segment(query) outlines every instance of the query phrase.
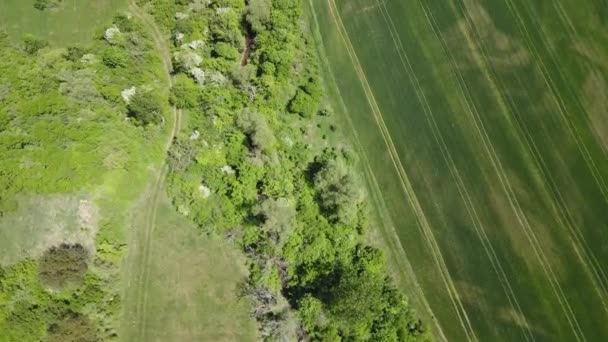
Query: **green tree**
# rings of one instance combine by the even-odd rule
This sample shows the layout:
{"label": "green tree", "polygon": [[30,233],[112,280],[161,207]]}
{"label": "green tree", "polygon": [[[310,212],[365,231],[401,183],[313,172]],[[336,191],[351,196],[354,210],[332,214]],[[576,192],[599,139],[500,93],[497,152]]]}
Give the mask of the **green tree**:
{"label": "green tree", "polygon": [[49,0],[36,0],[33,6],[37,9],[41,11],[45,10],[47,7],[49,3]]}
{"label": "green tree", "polygon": [[114,17],[113,22],[119,29],[120,31],[124,33],[126,32],[130,32],[134,31],[135,27],[133,20],[128,18],[125,14],[121,14]]}
{"label": "green tree", "polygon": [[275,144],[275,138],[273,132],[264,116],[263,116],[256,111],[248,108],[245,108],[240,114],[237,120],[237,124],[249,138],[250,144],[256,150],[267,153],[271,151]]}
{"label": "green tree", "polygon": [[359,210],[359,204],[362,198],[359,186],[353,175],[344,162],[339,159],[332,158],[324,162],[321,168],[314,176],[314,185],[319,197],[321,206],[330,221],[352,226],[356,224]]}
{"label": "green tree", "polygon": [[318,105],[310,95],[302,89],[298,89],[295,96],[290,102],[288,107],[291,112],[298,114],[305,118],[309,118],[314,115]]}
{"label": "green tree", "polygon": [[62,288],[68,285],[75,285],[81,283],[88,268],[88,263],[89,253],[81,244],[61,244],[46,251],[42,256],[39,262],[39,276],[42,283],[46,286],[53,288]]}
{"label": "green tree", "polygon": [[269,21],[270,17],[271,7],[272,7],[271,0],[250,0],[248,4],[246,17],[247,21],[251,24],[252,29],[257,32],[262,31],[265,24]]}
{"label": "green tree", "polygon": [[32,35],[26,35],[24,38],[24,48],[25,52],[31,55],[35,55],[37,52],[43,48],[48,46],[48,42],[45,41]]}
{"label": "green tree", "polygon": [[114,46],[110,46],[103,51],[102,56],[102,60],[105,65],[111,68],[126,67],[128,59],[127,53],[122,49],[118,47]]}
{"label": "green tree", "polygon": [[162,122],[163,116],[162,114],[163,110],[163,106],[161,101],[157,95],[152,92],[138,92],[132,96],[128,105],[128,114],[134,121],[137,125],[146,126],[152,124],[158,124]]}
{"label": "green tree", "polygon": [[370,331],[374,318],[378,316],[384,308],[385,305],[382,294],[383,286],[383,279],[372,273],[366,270],[358,270],[351,268],[344,270],[333,290],[331,292],[331,297],[329,301],[329,310],[339,323],[341,328],[346,334],[359,339],[365,339],[369,337]]}
{"label": "green tree", "polygon": [[85,52],[82,48],[74,46],[70,46],[72,47],[68,47],[66,52],[63,56],[68,60],[72,62],[75,62],[81,59]]}
{"label": "green tree", "polygon": [[97,337],[95,327],[84,315],[70,311],[69,311],[50,325],[48,331],[47,342],[94,342],[101,341],[101,339]]}
{"label": "green tree", "polygon": [[320,320],[323,308],[323,303],[318,299],[309,294],[308,294],[298,301],[298,313],[301,321],[303,325],[309,333],[313,331],[316,327]]}
{"label": "green tree", "polygon": [[222,42],[218,42],[214,47],[213,51],[214,51],[215,56],[223,58],[227,60],[234,61],[238,60],[239,56],[238,50],[230,44]]}
{"label": "green tree", "polygon": [[183,74],[180,74],[175,77],[171,95],[171,101],[176,107],[181,108],[194,109],[200,105],[201,97],[201,87],[194,82],[191,78]]}
{"label": "green tree", "polygon": [[178,32],[185,34],[190,34],[192,33],[194,29],[193,25],[191,21],[186,19],[181,19],[183,20],[177,20],[175,26],[175,31]]}
{"label": "green tree", "polygon": [[280,246],[286,241],[293,229],[296,223],[295,220],[296,212],[295,207],[287,198],[279,198],[277,199],[267,199],[260,204],[254,207],[253,213],[261,218],[263,222],[262,227],[270,236],[270,238],[274,244]]}
{"label": "green tree", "polygon": [[321,97],[322,97],[322,89],[318,77],[310,77],[304,85],[297,90],[294,97],[289,104],[289,110],[302,116],[302,117],[309,118],[316,114],[318,110]]}

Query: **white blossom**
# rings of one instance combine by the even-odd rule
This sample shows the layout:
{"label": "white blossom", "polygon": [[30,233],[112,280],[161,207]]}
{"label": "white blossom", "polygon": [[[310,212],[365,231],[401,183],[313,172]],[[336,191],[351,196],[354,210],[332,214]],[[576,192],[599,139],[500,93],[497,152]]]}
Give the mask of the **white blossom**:
{"label": "white blossom", "polygon": [[181,12],[176,12],[175,17],[177,19],[184,19],[188,18],[188,14]]}
{"label": "white blossom", "polygon": [[182,42],[184,37],[184,34],[180,32],[176,32],[175,36],[175,40],[178,42]]}
{"label": "white blossom", "polygon": [[202,40],[196,40],[189,43],[188,44],[189,47],[194,50],[201,48],[205,45],[204,41]]}
{"label": "white blossom", "polygon": [[225,174],[230,175],[235,174],[236,171],[229,165],[226,165],[219,169]]}
{"label": "white blossom", "polygon": [[190,212],[190,210],[184,205],[179,205],[178,208],[178,212],[185,216],[188,216]]}
{"label": "white blossom", "polygon": [[197,54],[192,52],[185,55],[183,58],[184,67],[188,70],[190,70],[199,66],[202,62],[202,57],[201,57]]}
{"label": "white blossom", "polygon": [[228,80],[221,72],[217,71],[210,71],[212,72],[207,72],[209,80],[209,83],[215,86],[221,86],[225,84]]}
{"label": "white blossom", "polygon": [[197,67],[196,67],[189,70],[191,75],[193,76],[200,85],[204,85],[205,79],[205,72],[199,68]]}
{"label": "white blossom", "polygon": [[113,43],[116,36],[120,34],[120,31],[117,26],[113,26],[105,30],[104,39],[110,43]]}
{"label": "white blossom", "polygon": [[200,136],[200,132],[197,130],[196,130],[191,134],[190,139],[191,140],[198,140],[198,139]]}
{"label": "white blossom", "polygon": [[86,54],[81,57],[80,61],[85,64],[91,64],[95,62],[96,60],[96,56],[93,54],[89,54],[91,53],[87,54]]}
{"label": "white blossom", "polygon": [[205,185],[201,184],[198,188],[198,189],[202,194],[204,198],[208,198],[211,194],[211,190],[207,187]]}
{"label": "white blossom", "polygon": [[292,139],[290,137],[286,136],[284,138],[283,136],[283,141],[286,145],[290,147],[294,145],[294,143]]}
{"label": "white blossom", "polygon": [[136,94],[136,87],[133,86],[133,87],[122,90],[121,95],[121,96],[123,99],[127,104],[129,103],[132,96]]}

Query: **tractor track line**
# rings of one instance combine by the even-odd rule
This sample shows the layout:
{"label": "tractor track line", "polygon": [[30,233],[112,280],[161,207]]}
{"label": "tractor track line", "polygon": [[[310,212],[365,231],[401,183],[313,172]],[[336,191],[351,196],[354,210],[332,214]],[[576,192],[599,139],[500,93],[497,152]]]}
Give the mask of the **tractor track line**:
{"label": "tractor track line", "polygon": [[[148,288],[149,284],[151,244],[153,234],[156,223],[159,202],[162,194],[168,169],[165,157],[157,174],[152,190],[152,195],[150,196],[145,226],[141,228],[143,236],[143,243],[140,248],[143,256],[137,278],[136,283],[136,290],[137,304],[135,317],[134,319],[137,325],[137,340],[144,341],[146,337],[146,312],[148,304]],[[141,21],[146,29],[153,39],[155,47],[162,61],[163,70],[169,87],[173,87],[172,68],[170,51],[160,30],[156,24],[135,2],[131,2],[129,7],[133,15]],[[166,156],[180,128],[182,111],[174,106],[171,108],[172,116],[172,127],[166,143],[164,147],[164,152]]]}
{"label": "tractor track line", "polygon": [[[504,291],[511,308],[522,316],[525,317],[508,277],[489,238],[486,233],[484,226],[479,217],[471,196],[468,191],[460,173],[443,138],[425,95],[422,93],[418,100],[423,102],[428,111],[427,120],[430,115],[431,123],[441,140],[441,146],[447,155],[447,162],[451,165],[450,170],[455,181],[461,198],[465,204],[469,217],[487,255],[494,271]],[[491,142],[487,139],[487,134],[481,122],[481,129],[476,120],[480,120],[479,115],[475,106],[472,102],[470,92],[462,75],[459,71],[453,56],[437,26],[431,11],[419,0],[419,4],[425,15],[427,22],[433,31],[451,65],[451,68],[457,76],[457,84],[459,92],[459,98],[463,101],[468,113],[480,136],[487,150]],[[396,47],[402,51],[399,54],[403,64],[403,53],[405,56],[405,61],[410,70],[408,74],[413,74],[414,80],[417,85],[416,88],[420,89],[419,83],[398,34]],[[521,327],[524,336],[526,340],[534,340],[534,337],[528,327]],[[397,31],[384,4],[383,3],[384,10],[394,31]]]}
{"label": "tractor track line", "polygon": [[[519,29],[529,49],[535,54],[537,63],[544,81],[550,91],[554,103],[557,108],[561,118],[571,137],[576,144],[584,160],[586,165],[599,188],[606,203],[608,203],[608,189],[586,145],[573,122],[568,116],[568,111],[564,100],[557,90],[556,82],[550,74],[549,69],[543,61],[540,53],[534,44],[531,34],[516,6],[512,0],[505,1]],[[541,39],[547,50],[561,77],[564,78],[562,70],[560,69],[552,47],[548,46],[545,39]],[[542,36],[545,36],[544,31],[541,26],[540,31]],[[536,16],[533,20],[537,21]],[[570,88],[567,89],[571,92]]]}
{"label": "tractor track line", "polygon": [[[389,28],[394,45],[399,55],[401,62],[415,89],[418,100],[423,106],[426,119],[431,128],[434,137],[441,150],[444,161],[448,164],[450,173],[455,182],[458,192],[477,235],[487,256],[501,286],[513,311],[525,317],[518,302],[509,280],[495,251],[487,235],[483,224],[480,219],[470,194],[458,169],[443,137],[435,119],[426,96],[422,90],[420,84],[401,41],[396,31],[396,28],[385,5],[380,3],[379,5],[386,23],[390,26]],[[438,41],[443,42],[443,38],[437,33],[424,6],[420,3],[423,8],[427,21],[433,30]],[[535,339],[529,330],[521,327],[523,335],[527,341]],[[465,98],[466,103],[469,108],[469,114],[473,115],[471,111],[469,102],[465,95],[461,84],[459,84],[460,88],[461,96]],[[444,48],[444,52],[447,58],[451,56]],[[453,62],[451,57],[449,62]]]}
{"label": "tractor track line", "polygon": [[[567,28],[569,36],[573,42],[579,43],[582,41],[579,34],[570,17],[560,1],[553,0],[552,2],[560,18],[561,23]],[[584,63],[587,68],[589,72],[595,75],[600,75],[601,73],[597,67],[592,64],[589,60],[585,58]],[[596,134],[601,135],[597,128],[590,120],[590,116],[586,114],[587,124],[588,126],[595,131]],[[600,145],[604,155],[605,159],[608,159],[608,146],[603,145],[602,141],[597,141]],[[597,45],[591,44],[591,48],[593,51],[593,53],[598,53]],[[579,96],[576,97],[580,98]]]}
{"label": "tractor track line", "polygon": [[[493,153],[498,164],[497,172],[506,193],[508,199],[522,228],[536,255],[538,260],[546,275],[560,304],[577,340],[585,340],[584,335],[568,301],[542,247],[542,246],[530,224],[516,196],[500,162],[494,151]],[[471,47],[471,51],[477,51],[476,45],[470,35],[470,33],[478,34],[476,27],[472,21],[470,12],[467,5],[459,2],[460,8],[465,14],[465,22],[468,27],[461,29]],[[499,102],[504,111],[507,108],[501,96],[498,96]],[[454,3],[449,1],[455,13],[457,13]],[[495,91],[500,95],[500,91],[495,87],[498,85],[493,83]],[[482,47],[481,53],[486,57]],[[486,74],[486,78],[491,76]]]}
{"label": "tractor track line", "polygon": [[[608,312],[605,299],[606,291],[603,281],[605,277],[594,254],[589,249],[584,237],[576,225],[563,197],[551,175],[546,164],[527,127],[521,122],[519,109],[504,89],[506,88],[502,83],[499,76],[492,72],[491,64],[486,56],[487,52],[483,44],[482,39],[478,38],[480,53],[490,67],[485,70],[487,79],[496,89],[499,103],[502,108],[501,112],[508,122],[516,131],[519,144],[530,153],[533,162],[541,178],[536,181],[543,189],[544,200],[549,204],[561,226],[568,230],[570,234],[569,239],[574,251],[588,274],[602,302],[604,309]],[[516,76],[517,80],[521,83],[521,78]],[[504,101],[510,105],[505,107]],[[483,122],[479,119],[482,126]],[[480,34],[475,30],[478,36]]]}

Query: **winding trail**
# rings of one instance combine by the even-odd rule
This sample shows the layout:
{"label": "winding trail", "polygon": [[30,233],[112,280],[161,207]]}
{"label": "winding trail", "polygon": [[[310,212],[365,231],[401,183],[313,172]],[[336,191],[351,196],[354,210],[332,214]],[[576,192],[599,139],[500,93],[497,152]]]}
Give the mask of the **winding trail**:
{"label": "winding trail", "polygon": [[[136,226],[136,241],[132,241],[130,245],[137,249],[137,256],[140,260],[132,268],[134,280],[132,296],[136,299],[136,309],[133,317],[128,317],[135,327],[136,335],[132,337],[137,341],[146,341],[146,313],[148,298],[148,289],[150,269],[150,247],[156,223],[159,201],[162,194],[168,169],[166,161],[163,157],[163,160],[154,176],[155,178],[149,197],[144,202],[143,207],[146,208],[144,225]],[[142,22],[147,32],[151,37],[158,53],[161,58],[166,81],[169,88],[173,86],[172,66],[170,49],[161,31],[153,19],[132,0],[129,5],[129,9],[132,15]],[[165,155],[171,146],[180,128],[182,111],[174,106],[170,109],[172,113],[171,128],[164,149]]]}

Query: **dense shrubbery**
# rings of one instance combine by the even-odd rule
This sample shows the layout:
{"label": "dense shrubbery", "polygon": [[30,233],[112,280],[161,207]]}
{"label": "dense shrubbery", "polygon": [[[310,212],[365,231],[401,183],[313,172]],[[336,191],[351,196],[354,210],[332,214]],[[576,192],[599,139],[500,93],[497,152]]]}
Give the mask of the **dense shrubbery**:
{"label": "dense shrubbery", "polygon": [[70,311],[68,311],[60,317],[49,326],[47,341],[50,342],[94,342],[101,341],[96,332],[96,328],[87,317],[81,314]]}
{"label": "dense shrubbery", "polygon": [[[153,147],[162,145],[164,140],[159,129],[151,126],[143,129],[126,119],[130,111],[139,115],[143,109],[152,108],[154,115],[149,121],[160,122],[167,100],[160,86],[164,77],[160,62],[146,35],[135,20],[120,16],[114,21],[119,30],[111,42],[103,38],[103,33],[86,45],[63,48],[52,47],[32,36],[25,37],[23,44],[12,44],[4,34],[0,34],[0,181],[0,218],[17,208],[16,194],[41,196],[63,193],[95,192],[104,216],[98,229],[96,255],[89,255],[81,246],[65,245],[50,249],[38,261],[21,254],[23,261],[0,268],[0,341],[105,341],[117,338],[117,317],[120,311],[120,292],[117,280],[125,242],[124,221],[125,203],[141,190],[138,185],[150,162],[161,158]],[[133,87],[141,94],[153,94],[159,98],[138,105],[137,99],[129,107],[120,92]],[[105,192],[112,194],[112,203],[105,205],[106,197]]]}
{"label": "dense shrubbery", "polygon": [[88,268],[89,253],[82,245],[76,244],[72,245],[68,244],[62,244],[59,246],[55,246],[46,251],[40,259],[39,274],[42,284],[55,289],[59,289],[69,285],[80,285]]}
{"label": "dense shrubbery", "polygon": [[41,11],[44,10],[48,8],[52,8],[56,7],[64,1],[62,0],[35,0],[33,7]]}
{"label": "dense shrubbery", "polygon": [[[251,1],[247,8],[241,1],[211,0],[209,6],[182,6],[179,2],[175,10],[185,14],[173,28],[176,45],[174,56],[179,73],[172,94],[172,102],[188,110],[188,127],[177,139],[170,153],[169,192],[178,210],[189,217],[205,231],[225,235],[240,245],[249,258],[250,276],[243,290],[256,302],[253,312],[259,323],[261,336],[269,340],[295,340],[299,338],[328,341],[348,340],[393,341],[424,340],[428,337],[406,300],[386,276],[385,262],[379,249],[364,245],[362,235],[367,224],[361,186],[354,171],[351,154],[343,149],[322,148],[311,129],[332,111],[324,105],[314,48],[300,29],[301,0],[269,1]],[[244,49],[246,28],[241,24],[244,17],[255,36],[254,50],[245,66],[241,66],[236,54]]]}
{"label": "dense shrubbery", "polygon": [[159,96],[156,94],[148,92],[138,92],[130,98],[128,106],[128,113],[129,117],[133,118],[136,123],[140,125],[158,124],[161,123],[163,116],[163,104]]}
{"label": "dense shrubbery", "polygon": [[90,273],[85,276],[82,283],[78,288],[57,293],[48,291],[40,285],[38,278],[39,269],[35,262],[27,260],[20,263],[0,270],[0,332],[0,341],[37,341],[41,340],[56,341],[88,341],[111,340],[117,336],[117,328],[111,324],[113,319],[120,311],[120,300],[117,293],[112,293],[113,284],[108,280],[97,277]]}

